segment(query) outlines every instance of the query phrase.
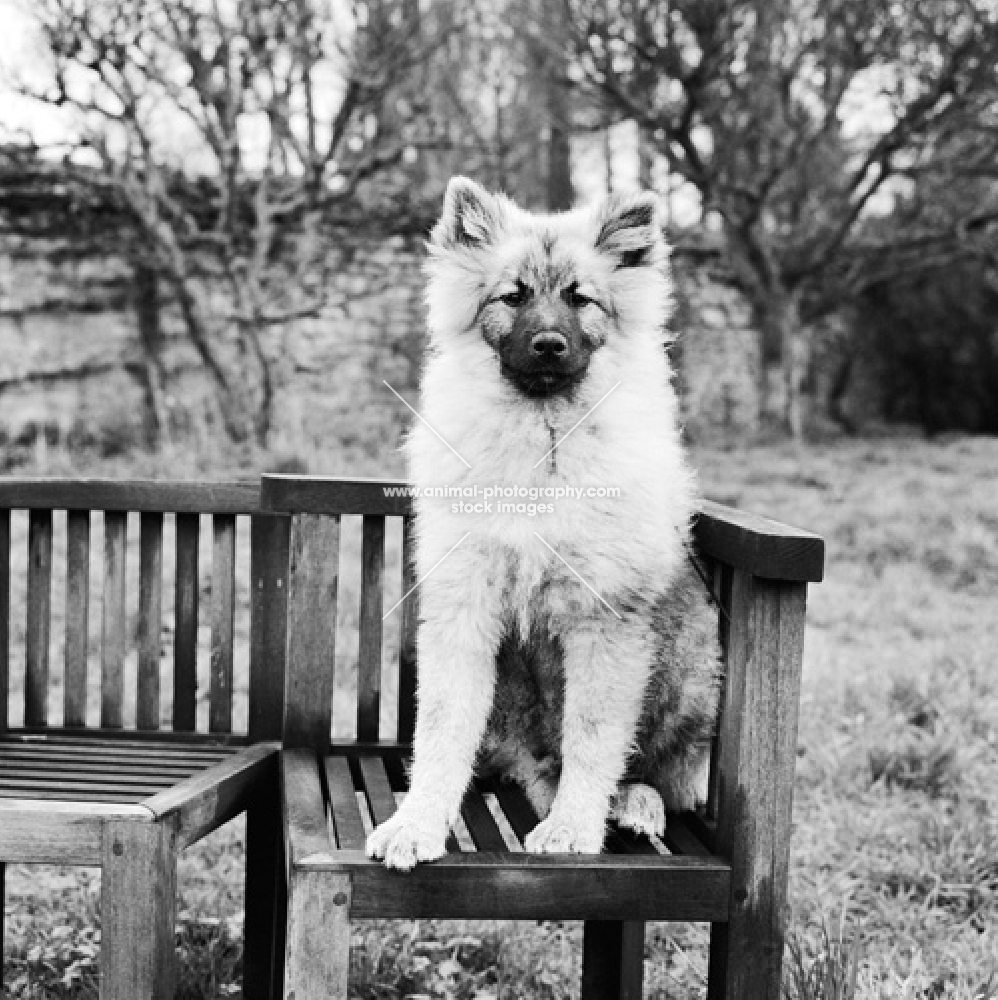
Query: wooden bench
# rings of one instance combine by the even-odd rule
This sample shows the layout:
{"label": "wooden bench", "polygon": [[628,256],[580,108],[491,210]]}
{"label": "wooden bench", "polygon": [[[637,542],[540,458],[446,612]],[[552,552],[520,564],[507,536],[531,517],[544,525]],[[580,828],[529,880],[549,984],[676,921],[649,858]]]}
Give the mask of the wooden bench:
{"label": "wooden bench", "polygon": [[[270,998],[280,964],[272,961],[280,845],[276,797],[277,759],[282,715],[285,606],[289,518],[259,513],[257,483],[187,484],[91,481],[0,481],[0,891],[6,862],[101,866],[101,996],[107,1000],[172,1000],[174,994],[176,854],[244,810],[248,809],[244,978],[246,998]],[[200,618],[210,622],[210,650],[198,637],[203,564],[211,565],[209,596]],[[11,621],[11,588],[21,588],[26,608],[23,644],[11,642],[21,623]],[[91,576],[103,578],[99,630],[91,627]],[[248,659],[248,689],[233,690],[234,661]],[[103,538],[103,575],[90,542],[94,528]],[[248,527],[251,538],[248,581],[243,547],[236,543]],[[163,623],[173,623],[173,637],[164,650]],[[237,582],[252,599],[237,608]],[[210,561],[201,528],[210,521]],[[53,585],[65,591],[64,602],[53,605]],[[49,650],[62,644],[65,655],[51,660]],[[129,531],[138,527],[138,545],[128,545]]]}
{"label": "wooden bench", "polygon": [[[719,601],[726,679],[712,762],[709,804],[705,813],[670,816],[662,844],[612,830],[603,855],[532,855],[523,852],[522,841],[538,820],[523,794],[514,785],[479,783],[469,791],[445,858],[403,875],[364,857],[365,833],[391,815],[406,788],[405,766],[414,727],[416,590],[400,606],[398,656],[382,665],[386,524],[402,519],[401,555],[391,593],[406,594],[415,584],[411,560],[412,518],[403,483],[265,475],[260,506],[292,515],[289,579],[287,686],[281,777],[288,898],[285,995],[300,1000],[347,997],[350,920],[369,918],[573,919],[585,921],[582,990],[584,1000],[641,997],[644,920],[703,921],[711,924],[708,996],[714,1000],[775,1000],[779,998],[806,585],[822,578],[823,541],[814,535],[707,502],[695,530],[698,552]],[[362,517],[362,544],[356,574],[360,581],[356,691],[336,678],[334,660],[345,659],[335,637],[341,518]],[[347,697],[357,733],[346,740],[330,737],[334,687],[339,719]],[[381,691],[396,691],[395,732],[383,729]]]}

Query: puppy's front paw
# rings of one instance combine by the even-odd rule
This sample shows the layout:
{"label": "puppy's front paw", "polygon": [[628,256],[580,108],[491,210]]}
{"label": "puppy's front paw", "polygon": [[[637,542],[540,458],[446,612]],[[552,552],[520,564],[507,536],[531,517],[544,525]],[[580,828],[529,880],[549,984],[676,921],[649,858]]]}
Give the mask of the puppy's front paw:
{"label": "puppy's front paw", "polygon": [[524,842],[525,850],[534,853],[599,853],[602,848],[605,832],[604,822],[585,822],[575,819],[570,819],[553,814],[539,824],[527,837]]}
{"label": "puppy's front paw", "polygon": [[415,816],[403,807],[390,819],[375,829],[366,841],[366,852],[369,857],[384,861],[386,867],[406,871],[411,870],[419,862],[435,860],[447,853],[445,844],[447,833],[446,824]]}
{"label": "puppy's front paw", "polygon": [[664,803],[658,792],[650,786],[642,783],[629,783],[620,786],[614,800],[610,816],[621,827],[646,836],[662,836],[666,829],[666,812]]}

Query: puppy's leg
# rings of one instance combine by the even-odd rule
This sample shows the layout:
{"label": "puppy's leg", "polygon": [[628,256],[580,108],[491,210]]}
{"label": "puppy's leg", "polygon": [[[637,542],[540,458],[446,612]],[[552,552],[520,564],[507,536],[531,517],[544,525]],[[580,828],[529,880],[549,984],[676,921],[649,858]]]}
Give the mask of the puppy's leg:
{"label": "puppy's leg", "polygon": [[562,745],[562,767],[557,794],[548,817],[528,836],[525,847],[533,852],[599,852],[602,846],[611,799],[618,789],[634,739],[652,651],[643,628],[601,616],[572,625],[561,633],[564,647],[565,691]]}
{"label": "puppy's leg", "polygon": [[620,827],[648,836],[662,836],[666,829],[666,811],[662,798],[657,790],[646,784],[640,783],[623,783],[619,787],[612,804],[610,814]]}
{"label": "puppy's leg", "polygon": [[506,771],[506,777],[522,787],[527,798],[537,814],[542,819],[548,815],[556,795],[558,785],[556,766],[550,759],[539,761],[524,749]]}
{"label": "puppy's leg", "polygon": [[706,803],[707,799],[710,763],[710,745],[705,743],[691,745],[686,752],[671,756],[654,778],[668,809],[674,812],[691,811]]}
{"label": "puppy's leg", "polygon": [[409,870],[418,862],[443,856],[449,826],[455,819],[472,774],[474,762],[491,707],[495,680],[495,656],[500,630],[497,592],[485,581],[480,580],[480,564],[455,556],[437,571],[440,577],[426,581],[422,595],[423,620],[418,631],[418,696],[410,791],[397,813],[371,833],[366,846],[368,855],[383,860],[388,867]]}

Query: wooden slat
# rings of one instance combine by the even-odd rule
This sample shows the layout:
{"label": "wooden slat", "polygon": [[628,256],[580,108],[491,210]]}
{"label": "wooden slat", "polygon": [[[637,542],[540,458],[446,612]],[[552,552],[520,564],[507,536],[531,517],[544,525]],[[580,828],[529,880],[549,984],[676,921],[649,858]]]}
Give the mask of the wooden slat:
{"label": "wooden slat", "polygon": [[365,831],[358,803],[348,760],[341,756],[330,756],[325,758],[325,770],[332,814],[338,846],[342,849],[363,850],[365,842]]}
{"label": "wooden slat", "polygon": [[66,616],[64,683],[64,726],[86,726],[89,636],[90,548],[90,512],[85,510],[70,510],[67,516],[67,539]]}
{"label": "wooden slat", "polygon": [[7,729],[9,716],[9,692],[10,676],[9,672],[10,630],[10,510],[0,508],[0,734]]}
{"label": "wooden slat", "polygon": [[32,510],[29,519],[29,561],[28,565],[25,696],[25,722],[29,725],[45,726],[47,721],[51,608],[52,548],[53,521],[52,512],[48,510]]}
{"label": "wooden slat", "polygon": [[478,851],[504,852],[508,850],[504,839],[487,804],[481,794],[474,788],[469,788],[462,805],[462,816]]}
{"label": "wooden slat", "polygon": [[189,746],[214,750],[245,746],[248,741],[243,734],[215,734],[196,732],[175,732],[165,729],[154,731],[127,730],[107,728],[72,728],[60,729],[57,734],[43,727],[22,727],[15,730],[9,730],[5,738],[13,737],[31,739],[37,737],[60,739],[64,738],[71,742],[84,742],[88,744],[104,741],[121,746],[132,744],[139,746],[154,745],[160,742],[184,747]]}
{"label": "wooden slat", "polygon": [[87,776],[102,774],[114,776],[160,776],[169,779],[187,776],[210,765],[179,763],[163,763],[151,757],[141,760],[129,758],[98,758],[93,755],[52,755],[4,748],[0,753],[0,772],[15,775],[36,771],[53,774],[80,774]]}
{"label": "wooden slat", "polygon": [[697,547],[703,554],[759,577],[771,579],[804,582],[820,582],[823,577],[824,555],[824,540],[818,535],[753,514],[704,500],[694,531]]}
{"label": "wooden slat", "polygon": [[411,744],[415,727],[416,703],[416,630],[418,614],[418,595],[415,559],[415,519],[410,516],[403,518],[402,568],[401,595],[409,595],[402,601],[399,654],[398,703],[398,741]]}
{"label": "wooden slat", "polygon": [[78,794],[92,793],[108,796],[111,800],[116,795],[122,793],[128,794],[141,793],[150,795],[160,790],[164,785],[151,780],[141,783],[131,782],[127,780],[61,780],[56,777],[48,778],[37,777],[23,778],[4,776],[0,781],[0,789],[7,791],[17,790],[29,798],[46,790],[61,793],[60,798],[71,799]]}
{"label": "wooden slat", "polygon": [[124,664],[128,637],[126,599],[126,547],[127,513],[113,511],[104,513],[105,546],[103,604],[101,710],[101,727],[120,728],[122,723]]}
{"label": "wooden slat", "polygon": [[430,864],[422,864],[401,876],[356,852],[339,852],[327,859],[317,857],[299,862],[302,869],[349,875],[354,889],[352,915],[357,918],[518,919],[584,920],[589,919],[715,921],[726,919],[732,879],[729,866],[714,859],[659,856],[504,854],[452,853]]}
{"label": "wooden slat", "polygon": [[199,591],[198,557],[199,515],[195,513],[183,513],[176,516],[175,632],[173,720],[173,730],[180,732],[190,732],[196,728],[198,597]]}
{"label": "wooden slat", "polygon": [[136,786],[123,790],[113,790],[98,786],[84,790],[77,786],[73,786],[68,790],[54,789],[44,784],[37,783],[31,789],[6,789],[0,786],[0,799],[23,802],[29,800],[123,804],[136,804],[153,792],[157,791],[159,786],[150,786],[146,789]]}
{"label": "wooden slat", "polygon": [[145,512],[140,517],[140,569],[139,592],[137,704],[136,725],[139,730],[158,730],[160,723],[160,663],[162,620],[162,559],[163,513]]}
{"label": "wooden slat", "polygon": [[495,795],[511,828],[522,843],[526,837],[539,822],[535,812],[520,787],[509,782],[499,782],[495,789]]}
{"label": "wooden slat", "polygon": [[259,486],[257,481],[207,483],[201,482],[168,482],[160,480],[38,479],[0,479],[0,508],[87,510],[250,514],[258,509]]}
{"label": "wooden slat", "polygon": [[711,997],[730,996],[779,997],[786,918],[786,903],[799,693],[804,630],[806,585],[759,579],[737,569],[732,575],[727,644],[727,672],[719,730],[719,792],[715,849],[733,865],[728,920],[712,928],[710,956]]}
{"label": "wooden slat", "polygon": [[150,768],[165,771],[175,770],[189,773],[227,758],[228,754],[199,755],[164,752],[159,746],[153,750],[137,750],[131,747],[121,748],[116,752],[78,747],[56,747],[19,745],[6,742],[0,745],[0,766],[7,762],[26,761],[35,761],[55,767],[72,767],[91,768],[112,765],[116,768],[132,769]]}
{"label": "wooden slat", "polygon": [[360,618],[359,623],[358,698],[357,733],[360,740],[377,740],[379,733],[383,630],[382,625],[385,517],[365,516],[363,521]]}
{"label": "wooden slat", "polygon": [[213,554],[211,600],[211,643],[209,709],[209,731],[214,732],[230,732],[232,727],[232,700],[236,522],[235,515],[215,515],[213,519]]}
{"label": "wooden slat", "polygon": [[251,792],[258,788],[275,788],[279,747],[278,743],[259,743],[181,781],[145,800],[143,804],[163,822],[171,824],[176,833],[178,848],[182,848],[198,840],[245,809],[249,803]]}
{"label": "wooden slat", "polygon": [[675,854],[698,856],[709,856],[711,852],[693,831],[690,825],[689,819],[685,814],[673,815],[668,816],[666,833],[663,839],[667,847]]}
{"label": "wooden slat", "polygon": [[25,801],[0,797],[0,855],[11,862],[26,863],[95,865],[100,863],[103,822],[110,818],[119,817],[139,820],[152,818],[148,811],[137,805],[110,804],[106,802]]}
{"label": "wooden slat", "polygon": [[649,839],[630,830],[618,828],[611,826],[607,833],[604,844],[605,851],[623,855],[646,855],[662,853]]}
{"label": "wooden slat", "polygon": [[376,826],[386,822],[396,812],[396,803],[383,760],[379,757],[362,756],[356,759],[359,766],[363,789],[366,793],[372,817]]}
{"label": "wooden slat", "polygon": [[284,744],[289,747],[308,746],[321,753],[329,746],[332,705],[340,530],[339,518],[301,513],[292,519],[289,595],[289,623]]}
{"label": "wooden slat", "polygon": [[412,514],[411,496],[397,494],[408,492],[409,484],[402,481],[314,476],[295,476],[267,473],[261,479],[260,509],[282,512],[315,514],[395,516]]}
{"label": "wooden slat", "polygon": [[34,767],[22,763],[18,766],[11,767],[0,764],[0,786],[8,788],[31,788],[34,781],[41,785],[47,784],[62,787],[103,787],[107,786],[122,787],[138,786],[145,787],[163,787],[178,780],[177,775],[143,771],[130,771],[118,768],[114,772],[85,770],[78,767],[72,768]]}
{"label": "wooden slat", "polygon": [[284,708],[289,546],[290,542],[290,517],[259,514],[251,519],[251,602],[250,671],[248,736],[251,741],[277,739],[282,735]]}
{"label": "wooden slat", "polygon": [[286,837],[286,856],[290,867],[301,864],[306,858],[318,856],[329,860],[334,848],[330,839],[317,756],[313,751],[306,749],[288,749],[281,753],[281,785]]}

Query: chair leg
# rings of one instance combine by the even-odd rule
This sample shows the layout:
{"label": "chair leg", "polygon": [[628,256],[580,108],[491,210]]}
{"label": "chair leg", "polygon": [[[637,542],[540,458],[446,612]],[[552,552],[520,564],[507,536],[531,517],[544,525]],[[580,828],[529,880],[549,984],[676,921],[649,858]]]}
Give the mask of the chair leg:
{"label": "chair leg", "polygon": [[245,1000],[273,1000],[280,996],[281,977],[277,974],[283,958],[283,946],[278,950],[279,921],[283,925],[284,916],[280,898],[284,891],[284,875],[282,869],[281,830],[280,807],[262,794],[247,810],[246,843],[245,912],[243,964],[243,993]]}
{"label": "chair leg", "polygon": [[708,1000],[737,1000],[750,995],[755,1000],[780,1000],[782,993],[783,932],[756,922],[748,927],[733,927],[731,923],[715,923],[711,925],[707,996]]}
{"label": "chair leg", "polygon": [[584,923],[583,958],[581,1000],[642,1000],[644,940],[644,921],[603,921],[591,920]]}
{"label": "chair leg", "polygon": [[176,968],[175,917],[176,907],[176,854],[172,829],[158,823],[116,821],[105,824],[102,855],[101,924],[101,1000],[171,1000],[174,996]]}
{"label": "chair leg", "polygon": [[351,884],[349,876],[337,876],[323,872],[291,870],[288,889],[288,910],[284,994],[285,998],[297,1000],[346,1000],[349,970]]}

